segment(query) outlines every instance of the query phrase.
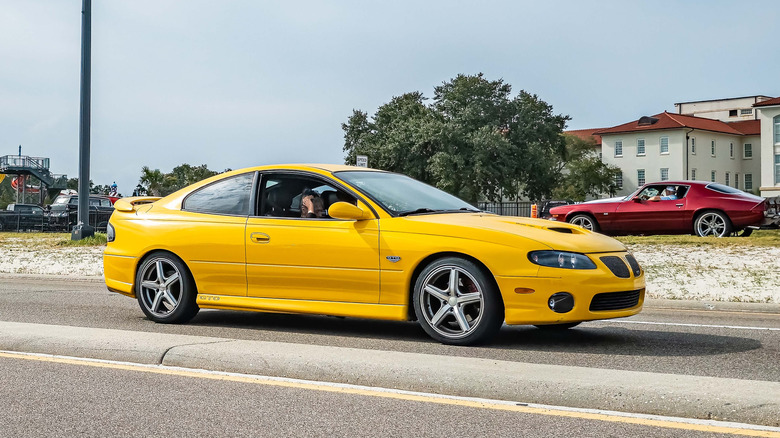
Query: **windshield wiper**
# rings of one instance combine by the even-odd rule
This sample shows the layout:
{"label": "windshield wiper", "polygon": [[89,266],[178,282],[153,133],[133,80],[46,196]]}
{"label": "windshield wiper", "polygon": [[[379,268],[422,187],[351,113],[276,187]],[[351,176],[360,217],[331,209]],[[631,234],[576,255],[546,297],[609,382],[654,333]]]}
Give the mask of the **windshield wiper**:
{"label": "windshield wiper", "polygon": [[400,216],[406,216],[415,214],[428,213],[436,212],[442,210],[436,210],[428,208],[417,208],[419,209],[401,212],[397,215]]}
{"label": "windshield wiper", "polygon": [[475,212],[473,213],[481,212],[481,210],[471,208],[463,207],[459,209],[433,209],[425,207],[414,210],[405,211],[398,214],[398,216],[405,216],[417,214],[430,213],[448,213],[471,212]]}

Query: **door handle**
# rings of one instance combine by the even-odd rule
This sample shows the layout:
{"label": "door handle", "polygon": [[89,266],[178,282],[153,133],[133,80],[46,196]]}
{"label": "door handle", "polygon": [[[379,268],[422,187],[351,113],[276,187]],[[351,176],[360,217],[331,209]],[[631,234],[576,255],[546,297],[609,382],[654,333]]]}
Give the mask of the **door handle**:
{"label": "door handle", "polygon": [[250,234],[250,240],[255,243],[269,243],[270,241],[270,236],[264,233],[256,232]]}

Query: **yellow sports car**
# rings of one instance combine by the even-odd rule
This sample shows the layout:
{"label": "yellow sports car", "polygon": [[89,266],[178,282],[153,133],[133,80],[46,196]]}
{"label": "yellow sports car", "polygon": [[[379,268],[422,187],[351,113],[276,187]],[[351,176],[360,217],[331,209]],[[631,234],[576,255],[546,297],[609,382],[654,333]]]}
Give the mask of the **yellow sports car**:
{"label": "yellow sports car", "polygon": [[502,324],[532,324],[542,328],[569,328],[583,321],[631,316],[641,311],[646,282],[641,267],[621,242],[570,224],[536,219],[499,216],[481,211],[453,196],[401,174],[356,167],[333,165],[290,165],[248,168],[216,175],[163,198],[140,197],[120,199],[110,220],[104,262],[107,289],[135,298],[148,318],[159,323],[183,323],[194,317],[200,308],[319,314],[392,320],[417,320],[431,337],[443,343],[461,345],[486,342],[497,333]]}

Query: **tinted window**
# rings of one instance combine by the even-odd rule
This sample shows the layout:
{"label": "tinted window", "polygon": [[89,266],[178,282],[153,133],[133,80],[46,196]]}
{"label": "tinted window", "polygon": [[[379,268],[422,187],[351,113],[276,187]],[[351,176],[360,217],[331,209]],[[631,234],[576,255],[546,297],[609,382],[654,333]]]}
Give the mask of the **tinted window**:
{"label": "tinted window", "polygon": [[182,209],[188,211],[206,213],[232,215],[249,215],[252,185],[254,173],[248,173],[229,178],[213,183],[198,190],[189,195],[184,201]]}
{"label": "tinted window", "polygon": [[[329,218],[328,209],[333,203],[341,201],[356,204],[356,199],[351,195],[319,179],[304,176],[284,174],[271,174],[264,178],[260,216],[265,216],[299,218]],[[308,196],[312,197],[312,210],[302,209],[302,199]]]}
{"label": "tinted window", "polygon": [[732,194],[739,194],[743,193],[742,191],[725,185],[719,184],[708,184],[707,188],[721,193]]}

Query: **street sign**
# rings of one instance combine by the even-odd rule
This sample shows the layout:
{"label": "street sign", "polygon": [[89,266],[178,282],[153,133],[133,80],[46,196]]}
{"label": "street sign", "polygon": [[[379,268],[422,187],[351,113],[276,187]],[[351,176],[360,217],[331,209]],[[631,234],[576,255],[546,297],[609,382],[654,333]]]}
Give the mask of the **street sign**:
{"label": "street sign", "polygon": [[356,160],[356,166],[361,167],[368,167],[368,157],[364,155],[357,155]]}

